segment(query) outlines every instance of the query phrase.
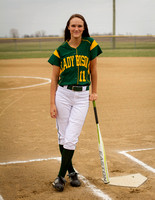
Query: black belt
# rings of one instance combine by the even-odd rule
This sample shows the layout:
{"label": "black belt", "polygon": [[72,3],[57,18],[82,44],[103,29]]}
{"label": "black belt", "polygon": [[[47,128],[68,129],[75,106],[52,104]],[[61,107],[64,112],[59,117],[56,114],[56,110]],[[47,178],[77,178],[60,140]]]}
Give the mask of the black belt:
{"label": "black belt", "polygon": [[89,86],[76,86],[69,85],[65,86],[60,86],[66,88],[70,90],[77,91],[88,91],[89,90]]}

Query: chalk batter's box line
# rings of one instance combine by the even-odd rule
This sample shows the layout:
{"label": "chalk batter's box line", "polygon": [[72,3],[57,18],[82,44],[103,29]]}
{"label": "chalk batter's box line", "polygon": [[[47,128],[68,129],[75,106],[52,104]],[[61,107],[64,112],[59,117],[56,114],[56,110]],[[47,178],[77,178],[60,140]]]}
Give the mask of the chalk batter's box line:
{"label": "chalk batter's box line", "polygon": [[148,148],[146,149],[138,149],[125,151],[121,151],[118,153],[122,154],[133,161],[140,165],[149,171],[153,172],[154,173],[155,173],[155,169],[145,163],[131,155],[128,153],[133,152],[143,151],[150,150],[154,150],[155,148]]}
{"label": "chalk batter's box line", "polygon": [[[104,200],[113,200],[110,197],[101,190],[99,189],[94,185],[89,182],[85,177],[80,174],[79,173],[79,178],[81,179],[88,189],[90,189],[94,195],[99,197]],[[47,161],[52,160],[56,160],[60,162],[61,161],[61,157],[51,157],[51,158],[35,159],[33,159],[25,161],[16,161],[4,162],[0,163],[1,166],[8,165],[17,164],[21,164],[33,162]],[[0,196],[0,200],[4,200],[1,195]]]}
{"label": "chalk batter's box line", "polygon": [[0,194],[0,200],[4,200],[2,196]]}

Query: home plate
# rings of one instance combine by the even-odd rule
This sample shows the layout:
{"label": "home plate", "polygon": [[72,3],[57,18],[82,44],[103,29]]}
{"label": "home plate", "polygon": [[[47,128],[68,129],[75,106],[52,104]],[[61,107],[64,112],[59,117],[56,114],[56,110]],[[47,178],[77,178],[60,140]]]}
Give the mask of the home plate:
{"label": "home plate", "polygon": [[132,187],[138,187],[144,183],[147,179],[147,178],[139,173],[135,174],[133,174],[125,176],[112,177],[108,179],[110,179],[110,183],[108,184],[117,186]]}

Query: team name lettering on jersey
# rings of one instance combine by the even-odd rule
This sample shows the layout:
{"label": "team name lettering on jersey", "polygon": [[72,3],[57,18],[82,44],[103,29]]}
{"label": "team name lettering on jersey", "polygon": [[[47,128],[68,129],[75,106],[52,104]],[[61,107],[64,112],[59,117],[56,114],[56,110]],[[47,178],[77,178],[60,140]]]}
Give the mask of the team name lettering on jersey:
{"label": "team name lettering on jersey", "polygon": [[86,56],[80,55],[76,55],[76,65],[79,66],[84,66],[86,69],[88,66],[88,57]]}
{"label": "team name lettering on jersey", "polygon": [[87,56],[80,55],[76,55],[74,56],[70,56],[65,58],[64,57],[62,62],[61,65],[61,71],[65,71],[63,70],[67,69],[71,67],[74,67],[74,61],[76,62],[76,66],[85,66],[83,67],[88,68],[88,62],[89,60]]}

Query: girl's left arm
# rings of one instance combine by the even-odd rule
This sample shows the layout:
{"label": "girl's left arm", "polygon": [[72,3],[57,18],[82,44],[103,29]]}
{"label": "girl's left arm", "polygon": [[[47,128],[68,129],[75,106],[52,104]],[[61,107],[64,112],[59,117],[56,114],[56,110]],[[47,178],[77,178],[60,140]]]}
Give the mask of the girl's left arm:
{"label": "girl's left arm", "polygon": [[94,59],[90,61],[90,66],[91,80],[91,93],[89,97],[89,99],[90,101],[97,100],[97,57],[95,58]]}

